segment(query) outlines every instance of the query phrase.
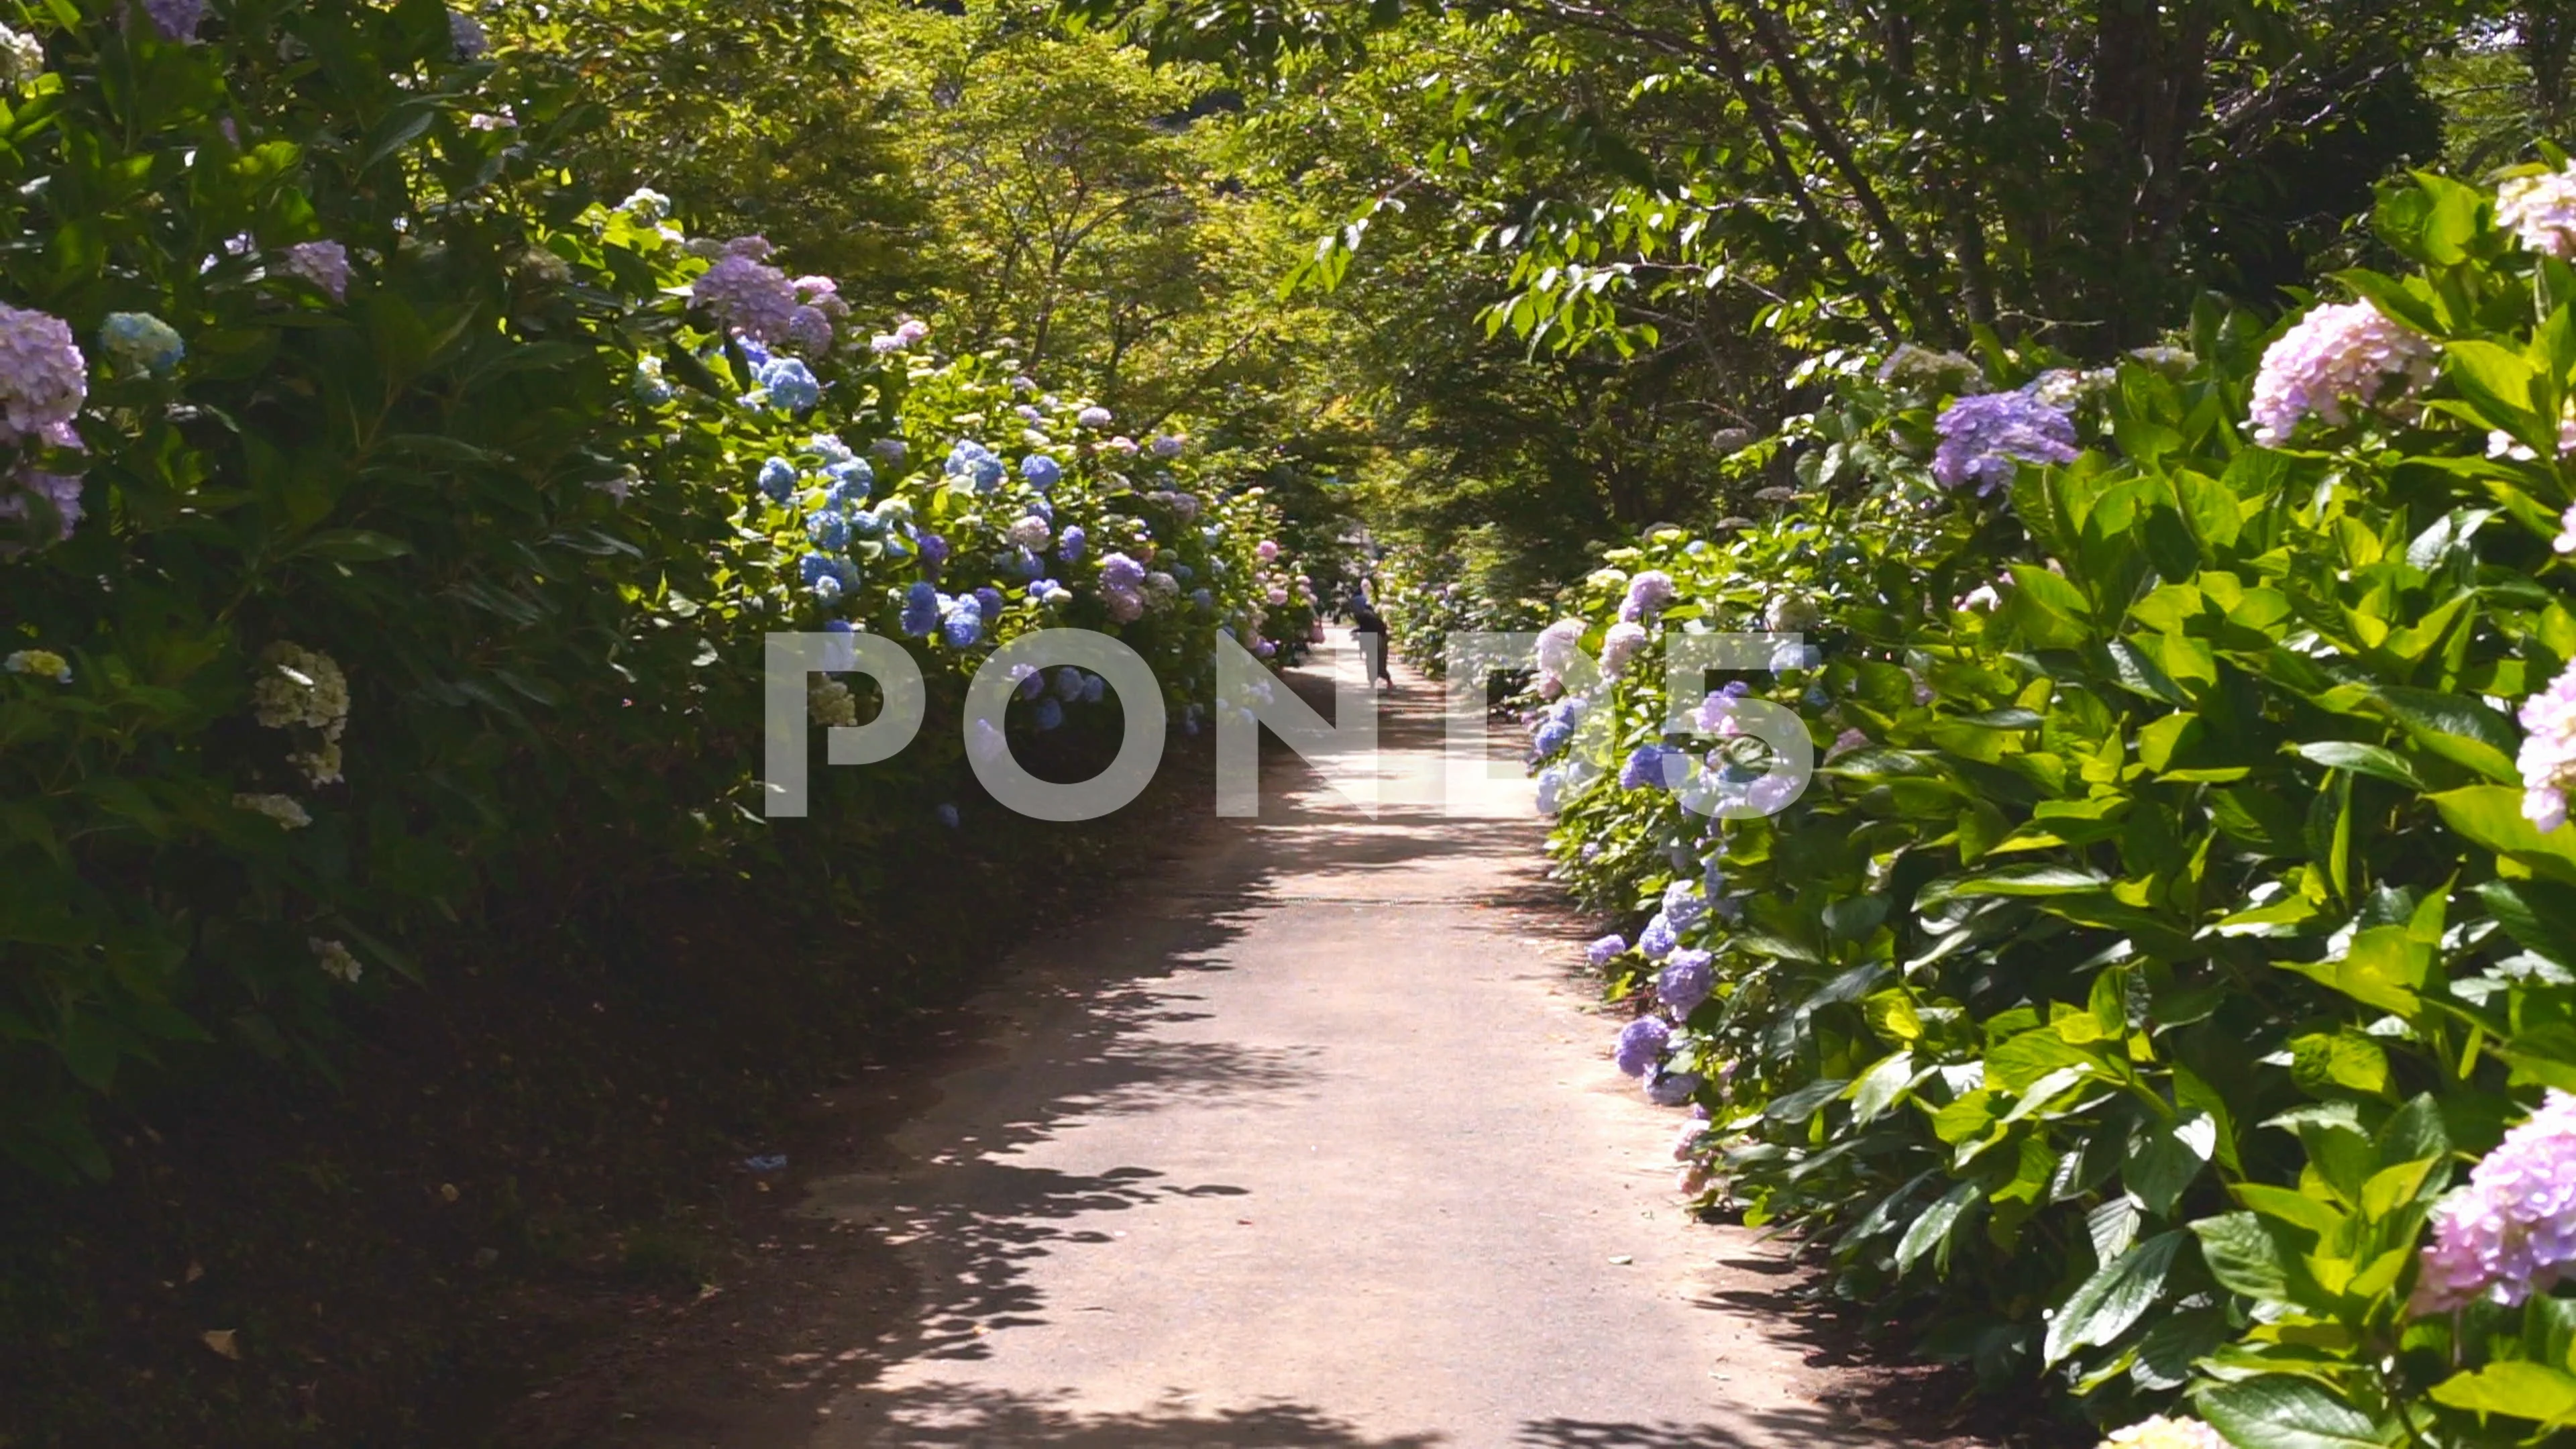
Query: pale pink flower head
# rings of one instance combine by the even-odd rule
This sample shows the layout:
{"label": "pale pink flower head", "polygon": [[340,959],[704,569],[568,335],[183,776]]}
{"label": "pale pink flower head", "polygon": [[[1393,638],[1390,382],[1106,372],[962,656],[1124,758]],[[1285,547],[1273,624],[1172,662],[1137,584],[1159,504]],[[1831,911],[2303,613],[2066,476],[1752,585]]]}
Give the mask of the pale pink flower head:
{"label": "pale pink flower head", "polygon": [[2335,427],[2351,422],[2353,404],[2367,406],[2430,380],[2434,348],[2428,340],[2364,302],[2316,306],[2266,349],[2256,379],[2249,423],[2255,441],[2270,446],[2288,441],[2301,420],[2312,415]]}
{"label": "pale pink flower head", "polygon": [[280,273],[309,282],[337,302],[345,300],[351,273],[347,250],[341,242],[330,240],[317,240],[288,246],[279,266]]}
{"label": "pale pink flower head", "polygon": [[31,436],[71,422],[87,397],[86,361],[67,322],[43,312],[0,305],[0,441]]}
{"label": "pale pink flower head", "polygon": [[2567,820],[2567,790],[2576,787],[2576,665],[2572,665],[2542,690],[2525,699],[2518,716],[2526,735],[2516,760],[2525,788],[2523,813],[2540,832],[2554,831]]}
{"label": "pale pink flower head", "polygon": [[2498,224],[2513,231],[2522,244],[2530,250],[2563,259],[2576,259],[2576,161],[2559,171],[2513,178],[2499,185],[2494,211]]}

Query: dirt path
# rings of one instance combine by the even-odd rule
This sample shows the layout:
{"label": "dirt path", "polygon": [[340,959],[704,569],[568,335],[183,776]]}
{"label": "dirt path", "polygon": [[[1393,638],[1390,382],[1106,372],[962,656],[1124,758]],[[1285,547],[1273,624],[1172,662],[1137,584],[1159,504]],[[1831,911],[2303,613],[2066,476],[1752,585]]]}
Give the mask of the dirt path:
{"label": "dirt path", "polygon": [[[1445,819],[1419,784],[1394,784],[1374,822],[1325,792],[1293,758],[1270,758],[1261,820],[1225,822],[1102,915],[1025,948],[983,1004],[991,1035],[884,1144],[883,1169],[814,1179],[796,1213],[834,1240],[874,1244],[875,1277],[812,1275],[801,1341],[764,1388],[629,1413],[605,1444],[755,1449],[955,1445],[1110,1449],[1719,1448],[1873,1444],[1888,1426],[1853,1416],[1847,1371],[1823,1368],[1783,1307],[1788,1267],[1744,1230],[1689,1223],[1677,1209],[1668,1150],[1681,1114],[1648,1106],[1605,1062],[1611,1029],[1574,973],[1582,932],[1543,879],[1537,823]],[[1409,676],[1381,715],[1388,773],[1426,781],[1440,750],[1435,686]]]}

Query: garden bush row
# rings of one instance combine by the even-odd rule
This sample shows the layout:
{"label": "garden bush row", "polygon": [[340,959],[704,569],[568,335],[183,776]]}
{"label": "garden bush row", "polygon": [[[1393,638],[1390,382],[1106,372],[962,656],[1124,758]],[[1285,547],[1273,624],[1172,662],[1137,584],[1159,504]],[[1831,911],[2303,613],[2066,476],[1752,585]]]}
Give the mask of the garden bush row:
{"label": "garden bush row", "polygon": [[[967,678],[999,642],[1048,624],[1105,629],[1146,656],[1185,730],[1204,719],[1217,628],[1265,656],[1306,635],[1312,592],[1278,548],[1259,447],[1170,433],[1133,441],[1090,399],[1053,396],[1000,349],[942,358],[919,320],[855,318],[830,278],[794,275],[760,237],[691,238],[650,190],[605,205],[550,159],[594,117],[544,75],[490,55],[480,25],[434,0],[324,7],[265,0],[54,0],[6,12],[0,102],[0,447],[0,1056],[0,1149],[50,1176],[104,1171],[92,1108],[137,1071],[241,1047],[323,1061],[342,1006],[418,973],[405,941],[480,912],[505,889],[636,888],[690,870],[764,876],[785,910],[827,919],[869,891],[872,861],[954,832],[1009,832],[997,808],[978,813],[955,721]],[[903,639],[930,682],[930,725],[904,755],[866,770],[820,771],[813,821],[773,828],[761,818],[761,636],[833,628]],[[1010,734],[1114,735],[1119,704],[1098,679],[1058,670],[1023,682]],[[867,681],[816,679],[813,717],[852,724],[872,708]]]}
{"label": "garden bush row", "polygon": [[[2123,1445],[2294,1449],[2539,1443],[2576,1422],[2576,1097],[2576,873],[2566,794],[2576,780],[2576,170],[2531,168],[2489,191],[2430,176],[2387,192],[2373,224],[2406,273],[2351,272],[2278,326],[2204,304],[2186,335],[2091,369],[2001,347],[1817,359],[1822,406],[1787,429],[1799,491],[1770,517],[1704,537],[1670,527],[1607,554],[1541,639],[1532,746],[1560,878],[1636,931],[1596,942],[1592,960],[1637,1011],[1614,1055],[1655,1101],[1693,1109],[1676,1146],[1688,1192],[1796,1230],[1828,1267],[1832,1289],[2001,1392],[2050,1382]],[[1765,631],[1769,667],[1666,682],[1674,642],[1707,631]]]}

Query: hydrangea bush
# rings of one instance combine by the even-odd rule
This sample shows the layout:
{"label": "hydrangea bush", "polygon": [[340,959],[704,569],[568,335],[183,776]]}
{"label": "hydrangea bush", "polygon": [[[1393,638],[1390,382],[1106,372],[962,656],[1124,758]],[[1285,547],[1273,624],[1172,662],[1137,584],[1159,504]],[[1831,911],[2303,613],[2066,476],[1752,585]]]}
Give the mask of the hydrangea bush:
{"label": "hydrangea bush", "polygon": [[[60,0],[0,35],[0,166],[9,180],[0,253],[0,1002],[0,1151],[54,1176],[105,1171],[87,1107],[136,1073],[223,1048],[322,1058],[343,1009],[419,974],[405,943],[499,897],[698,871],[757,872],[820,914],[879,879],[870,863],[974,814],[954,708],[977,662],[1022,629],[1073,622],[1124,634],[1198,723],[1215,629],[1259,647],[1306,627],[1297,563],[1260,546],[1279,532],[1250,447],[1130,442],[1075,399],[1049,398],[1004,355],[938,357],[921,320],[853,318],[830,278],[799,275],[760,238],[691,239],[658,193],[594,203],[549,159],[584,118],[548,81],[435,0],[376,7]],[[933,682],[934,711],[914,748],[876,768],[819,770],[814,819],[776,830],[760,818],[762,635],[834,627],[904,638]],[[1085,689],[1011,728],[1116,729],[1115,697]],[[816,680],[815,714],[847,723],[875,709],[864,685]]]}
{"label": "hydrangea bush", "polygon": [[[1541,638],[1529,722],[1559,878],[1636,929],[1586,952],[1638,1014],[1612,1054],[1654,1101],[1693,1101],[1709,1121],[1683,1138],[1684,1191],[1733,1199],[1749,1222],[1796,1225],[1830,1262],[1832,1288],[2001,1391],[2042,1380],[2080,1399],[2116,1445],[2537,1444],[2576,1420],[2575,1139],[2563,1090],[2576,1090],[2576,848],[2563,793],[2576,775],[2576,624],[2562,539],[2576,478],[2558,443],[2576,385],[2576,280],[2558,223],[2568,173],[2553,168],[2483,191],[2432,177],[2390,191],[2375,224],[2413,273],[2340,275],[2344,293],[2268,328],[2205,306],[2180,343],[2080,372],[1993,346],[1939,368],[1832,359],[1828,404],[1792,425],[1803,503],[1712,538],[1670,528],[1606,556]],[[1771,669],[1714,673],[1667,698],[1662,657],[1691,632],[1770,630]],[[1778,717],[1806,733],[1816,772],[1734,819],[1712,808],[1783,778]]]}

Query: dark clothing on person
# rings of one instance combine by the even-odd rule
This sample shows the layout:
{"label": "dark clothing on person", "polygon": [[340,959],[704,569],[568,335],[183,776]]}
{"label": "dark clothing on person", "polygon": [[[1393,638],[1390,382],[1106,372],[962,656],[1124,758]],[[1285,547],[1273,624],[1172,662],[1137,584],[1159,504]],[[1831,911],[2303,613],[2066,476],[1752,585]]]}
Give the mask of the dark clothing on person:
{"label": "dark clothing on person", "polygon": [[1366,653],[1375,678],[1392,686],[1388,657],[1389,630],[1386,621],[1362,598],[1353,600],[1350,606],[1355,640]]}

